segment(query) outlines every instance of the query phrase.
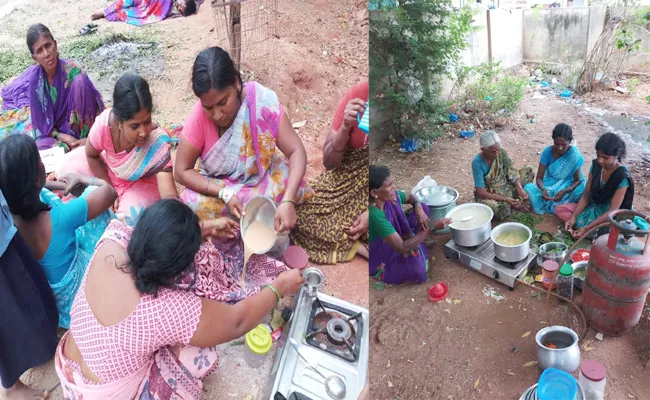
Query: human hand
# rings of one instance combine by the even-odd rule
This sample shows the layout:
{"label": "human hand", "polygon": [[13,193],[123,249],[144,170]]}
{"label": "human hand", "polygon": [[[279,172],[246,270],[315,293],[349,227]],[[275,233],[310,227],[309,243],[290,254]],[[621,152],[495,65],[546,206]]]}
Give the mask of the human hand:
{"label": "human hand", "polygon": [[576,239],[580,238],[586,234],[587,232],[586,226],[577,230],[571,231],[571,234],[574,239]]}
{"label": "human hand", "polygon": [[556,202],[558,202],[562,200],[563,198],[567,193],[567,191],[565,190],[561,190],[561,191],[556,194],[556,195],[552,200]]}
{"label": "human hand", "polygon": [[235,238],[235,229],[240,225],[235,221],[226,217],[222,217],[215,220],[210,220],[202,222],[202,238],[205,239],[212,237]]}
{"label": "human hand", "polygon": [[298,292],[305,281],[303,276],[301,270],[297,269],[293,269],[283,272],[277,277],[273,283],[273,285],[280,295],[281,297]]}
{"label": "human hand", "polygon": [[576,222],[576,218],[572,218],[566,222],[565,225],[565,230],[569,232],[573,232],[573,228]]}
{"label": "human hand", "polygon": [[369,214],[367,210],[357,216],[351,225],[347,228],[345,230],[350,240],[355,241],[357,240],[364,234],[368,231],[369,223]]}
{"label": "human hand", "polygon": [[274,219],[274,226],[277,233],[281,233],[287,230],[289,230],[295,227],[297,220],[296,210],[293,202],[287,201],[283,201],[277,208]]}
{"label": "human hand", "polygon": [[425,212],[422,205],[417,206],[417,204],[415,209],[416,217],[416,218],[421,229],[427,231],[430,229],[430,220],[426,213]]}
{"label": "human hand", "polygon": [[505,198],[505,200],[504,201],[510,205],[512,207],[518,207],[520,203],[519,201],[511,198]]}
{"label": "human hand", "polygon": [[80,197],[83,193],[87,187],[89,183],[89,179],[87,177],[77,174],[72,173],[64,176],[59,180],[67,185],[64,191],[64,195],[72,194],[76,197]]}
{"label": "human hand", "polygon": [[542,191],[542,196],[543,200],[544,200],[548,201],[552,199],[551,198],[546,188],[543,188]]}
{"label": "human hand", "polygon": [[520,197],[523,201],[528,201],[529,197],[526,191],[522,189],[518,189],[518,193]]}
{"label": "human hand", "polygon": [[344,118],[342,126],[345,131],[349,131],[357,122],[357,118],[359,114],[364,112],[366,107],[366,102],[358,98],[350,100],[346,106],[344,113]]}
{"label": "human hand", "polygon": [[234,194],[231,198],[226,204],[227,207],[231,215],[232,215],[237,218],[241,218],[243,210],[243,208],[237,194]]}
{"label": "human hand", "polygon": [[439,219],[434,221],[434,229],[437,230],[441,230],[448,226],[453,222],[451,218],[446,218],[444,219]]}

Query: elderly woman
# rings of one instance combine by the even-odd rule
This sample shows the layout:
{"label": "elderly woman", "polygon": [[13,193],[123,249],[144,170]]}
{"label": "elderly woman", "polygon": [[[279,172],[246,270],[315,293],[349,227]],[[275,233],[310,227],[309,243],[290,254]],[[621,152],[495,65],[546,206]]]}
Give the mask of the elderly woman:
{"label": "elderly woman", "polygon": [[505,220],[511,215],[513,210],[522,211],[528,209],[528,195],[522,187],[534,180],[534,167],[526,166],[518,170],[514,168],[513,163],[506,151],[501,146],[501,139],[495,131],[487,131],[481,134],[480,141],[481,152],[475,156],[471,163],[475,189],[475,197],[477,201],[486,205],[492,209],[497,220]]}
{"label": "elderly woman", "polygon": [[326,170],[309,183],[316,195],[297,208],[298,222],[292,234],[293,242],[308,251],[310,261],[323,264],[334,264],[351,260],[357,254],[368,259],[368,250],[360,239],[365,236],[368,228],[367,190],[368,184],[368,135],[358,127],[357,116],[363,114],[368,97],[368,81],[353,86],[339,103],[323,148],[323,163]]}
{"label": "elderly woman", "polygon": [[198,8],[204,0],[117,0],[108,5],[105,9],[94,13],[91,17],[94,20],[105,18],[109,21],[114,22],[125,22],[131,25],[137,26],[141,26],[161,21],[168,18],[173,18],[181,16],[189,16],[196,13]]}
{"label": "elderly woman", "polygon": [[[395,189],[393,180],[387,167],[371,165],[369,171],[370,206],[369,210],[369,239],[370,245],[369,272],[371,276],[379,276],[385,283],[398,284],[408,282],[423,283],[427,280],[428,260],[428,251],[423,242],[431,234],[428,206],[422,205],[411,195]],[[439,230],[452,223],[449,219],[433,221],[435,230]],[[413,211],[408,215],[403,212],[402,204],[409,204],[413,206]]]}
{"label": "elderly woman", "polygon": [[48,149],[58,144],[67,150],[84,145],[86,138],[97,116],[104,108],[101,95],[87,76],[76,63],[59,58],[57,43],[49,29],[41,23],[30,26],[27,35],[27,46],[35,63],[2,90],[2,111],[0,115],[0,140],[11,134],[26,134],[35,138],[39,149]]}
{"label": "elderly woman", "polygon": [[580,152],[575,145],[571,127],[564,123],[559,123],[552,132],[553,145],[546,147],[542,152],[535,182],[525,185],[524,189],[528,195],[532,210],[537,214],[552,214],[558,205],[577,202],[585,189],[585,180],[581,170],[584,160]]}

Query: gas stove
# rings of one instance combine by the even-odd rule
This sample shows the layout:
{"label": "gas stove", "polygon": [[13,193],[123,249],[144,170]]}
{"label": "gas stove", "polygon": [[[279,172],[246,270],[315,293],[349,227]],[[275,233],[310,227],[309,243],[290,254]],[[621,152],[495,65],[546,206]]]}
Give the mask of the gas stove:
{"label": "gas stove", "polygon": [[[346,387],[346,394],[340,400],[356,400],[366,384],[369,354],[369,314],[367,309],[311,289],[305,284],[294,299],[292,313],[284,327],[271,372],[272,387],[268,395],[268,400],[334,400],[327,392],[325,386],[325,379],[305,362],[290,343],[290,339],[294,339],[303,355],[316,364],[316,368],[327,377],[334,375],[342,379]],[[286,308],[283,313],[285,317],[289,313]]]}
{"label": "gas stove", "polygon": [[462,264],[470,268],[496,280],[508,286],[511,290],[515,288],[516,280],[526,275],[531,265],[536,259],[536,254],[531,251],[525,259],[516,263],[509,263],[501,261],[495,255],[493,241],[489,239],[484,243],[475,247],[467,247],[459,246],[452,240],[447,243],[444,248],[444,254],[448,259],[457,260]]}

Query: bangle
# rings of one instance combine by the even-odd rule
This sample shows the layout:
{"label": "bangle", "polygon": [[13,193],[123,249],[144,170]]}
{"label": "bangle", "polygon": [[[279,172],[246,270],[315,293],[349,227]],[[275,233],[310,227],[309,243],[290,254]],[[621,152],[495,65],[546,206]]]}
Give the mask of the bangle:
{"label": "bangle", "polygon": [[287,199],[280,201],[280,204],[286,203],[290,203],[294,205],[294,207],[296,206],[296,202],[293,200]]}
{"label": "bangle", "polygon": [[89,181],[87,186],[92,186],[92,184],[95,179],[95,177],[92,177]]}
{"label": "bangle", "polygon": [[53,136],[56,140],[59,140],[59,132],[55,130]]}
{"label": "bangle", "polygon": [[263,285],[265,286],[263,287],[271,289],[275,294],[276,298],[276,305],[279,305],[281,300],[281,297],[278,291],[270,284]]}

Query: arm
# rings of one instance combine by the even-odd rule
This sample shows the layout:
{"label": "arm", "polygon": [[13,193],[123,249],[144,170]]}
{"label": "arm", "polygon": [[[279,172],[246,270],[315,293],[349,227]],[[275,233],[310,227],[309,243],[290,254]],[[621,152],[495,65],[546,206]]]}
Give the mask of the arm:
{"label": "arm", "polygon": [[212,197],[216,198],[223,187],[211,181],[194,170],[196,162],[200,155],[202,150],[197,148],[185,137],[181,136],[176,158],[176,162],[173,171],[173,175],[176,181],[186,187],[191,189],[196,192]]}
{"label": "arm", "polygon": [[481,188],[475,188],[475,192],[477,197],[481,199],[492,200],[506,202],[510,200],[509,198],[496,194],[488,192],[484,187],[479,187]]}
{"label": "arm", "polygon": [[99,187],[85,197],[88,207],[87,220],[89,221],[95,218],[110,208],[117,199],[118,196],[116,191],[112,186],[102,179],[83,177],[82,183],[87,186],[92,183],[93,186]]}
{"label": "arm", "polygon": [[349,137],[349,132],[343,132],[342,126],[338,131],[330,131],[325,141],[323,149],[323,164],[326,170],[332,170],[339,166],[344,157],[345,151]]}
{"label": "arm", "polygon": [[301,140],[293,128],[285,111],[282,116],[279,127],[277,142],[277,146],[282,153],[286,156],[289,162],[289,175],[283,199],[294,200],[296,196],[301,183],[304,177],[307,163],[307,157],[305,149]]}
{"label": "arm", "polygon": [[383,237],[384,242],[390,246],[395,252],[402,254],[408,253],[412,251],[418,247],[428,236],[430,232],[429,230],[420,230],[415,236],[409,239],[404,241],[397,232],[394,233],[384,238]]}
{"label": "arm", "polygon": [[[618,188],[613,197],[608,211],[602,214],[590,224],[582,228],[583,234],[599,225],[608,221],[609,214],[613,211],[620,209],[620,207],[624,199],[628,187]],[[574,213],[574,216],[579,215]]]}
{"label": "arm", "polygon": [[157,173],[156,176],[157,181],[161,199],[172,198],[177,198],[178,196],[172,171],[166,169]]}
{"label": "arm", "polygon": [[104,181],[110,184],[110,179],[107,170],[100,157],[101,152],[93,147],[90,140],[87,140],[85,146],[86,157],[89,167],[91,171],[95,177]]}
{"label": "arm", "polygon": [[327,170],[334,169],[340,164],[343,159],[346,148],[350,138],[350,135],[356,123],[356,119],[357,115],[365,110],[366,103],[362,100],[358,98],[354,98],[348,101],[350,94],[349,92],[341,101],[337,108],[332,125],[332,128],[327,137],[323,149],[323,164]]}
{"label": "arm", "polygon": [[543,179],[545,175],[546,167],[547,169],[546,165],[545,165],[540,162],[538,166],[538,169],[535,182],[537,186],[540,190],[544,191],[544,186]]}
{"label": "arm", "polygon": [[581,183],[582,181],[581,177],[580,170],[578,170],[574,173],[573,177],[573,181],[571,185],[563,190],[557,193],[554,200],[558,201],[568,194],[573,192]]}

